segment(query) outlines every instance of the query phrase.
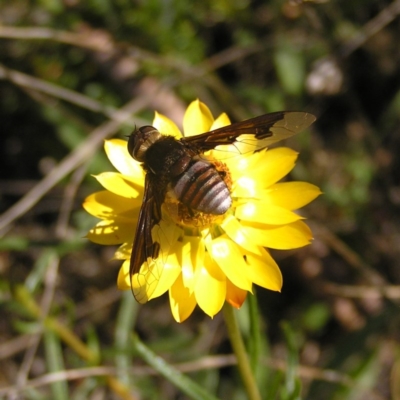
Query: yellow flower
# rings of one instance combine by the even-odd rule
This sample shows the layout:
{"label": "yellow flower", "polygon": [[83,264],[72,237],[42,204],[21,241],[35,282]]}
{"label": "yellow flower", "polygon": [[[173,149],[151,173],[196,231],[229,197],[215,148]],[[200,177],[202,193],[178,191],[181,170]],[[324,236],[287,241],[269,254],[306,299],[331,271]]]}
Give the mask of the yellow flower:
{"label": "yellow flower", "polygon": [[[314,200],[321,192],[316,186],[303,182],[277,182],[290,172],[295,164],[297,152],[284,147],[256,152],[241,152],[233,157],[226,157],[228,148],[210,151],[207,155],[224,170],[229,178],[232,202],[230,209],[222,216],[204,215],[204,218],[191,218],[189,214],[181,222],[173,212],[173,201],[166,201],[163,208],[163,219],[151,233],[161,245],[159,257],[151,267],[145,262],[135,280],[129,276],[130,255],[143,194],[144,172],[141,165],[128,154],[126,140],[113,139],[105,142],[105,151],[112,164],[120,172],[105,172],[95,177],[106,190],[95,193],[87,197],[83,205],[86,211],[102,220],[86,236],[93,242],[106,245],[121,244],[114,258],[124,260],[117,281],[118,288],[132,290],[141,303],[169,292],[171,310],[176,321],[181,322],[190,316],[197,304],[205,313],[212,317],[219,312],[225,301],[238,308],[242,305],[253,284],[279,292],[282,285],[282,275],[277,265],[266,248],[281,249],[299,248],[310,243],[313,235],[300,214],[293,212]],[[190,104],[184,117],[183,126],[185,136],[200,134],[230,124],[229,118],[223,113],[215,120],[206,105],[197,100]],[[183,137],[176,125],[163,115],[156,113],[152,125],[165,135],[172,135],[178,139]]]}

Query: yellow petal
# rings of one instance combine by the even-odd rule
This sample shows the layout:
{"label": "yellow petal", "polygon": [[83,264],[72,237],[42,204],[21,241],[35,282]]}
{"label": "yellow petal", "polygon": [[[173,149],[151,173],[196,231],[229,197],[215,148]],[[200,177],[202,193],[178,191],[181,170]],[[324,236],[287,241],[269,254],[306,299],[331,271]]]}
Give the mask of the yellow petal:
{"label": "yellow petal", "polygon": [[188,288],[183,283],[182,275],[179,275],[169,290],[169,295],[171,311],[174,318],[179,323],[184,321],[190,316],[194,309],[197,303],[194,294],[190,292]]}
{"label": "yellow petal", "polygon": [[257,245],[270,248],[284,250],[298,248],[308,245],[312,239],[312,233],[309,227],[302,221],[297,221],[287,225],[278,226],[259,224],[242,224],[242,228],[248,237]]}
{"label": "yellow petal", "polygon": [[275,183],[288,174],[293,168],[298,155],[298,153],[291,149],[282,147],[260,152],[260,156],[256,165],[252,169],[250,173],[253,177],[259,181],[262,187],[266,188]]}
{"label": "yellow petal", "polygon": [[231,124],[231,122],[227,114],[226,113],[222,113],[215,119],[210,128],[210,130],[214,130],[222,127],[227,126]]}
{"label": "yellow petal", "polygon": [[188,107],[186,111],[184,116],[183,123],[184,136],[191,136],[203,133],[210,131],[211,126],[214,120],[211,112],[207,106],[203,103],[198,100],[194,100]]}
{"label": "yellow petal", "polygon": [[248,201],[246,204],[240,205],[236,208],[235,216],[240,220],[256,222],[265,224],[276,225],[281,225],[290,223],[304,218],[295,213],[287,209],[260,201]]}
{"label": "yellow petal", "polygon": [[264,190],[258,193],[258,198],[267,200],[274,204],[290,210],[296,210],[311,202],[322,193],[317,186],[304,182],[284,182],[275,184]]}
{"label": "yellow petal", "polygon": [[129,199],[117,195],[108,191],[99,191],[101,192],[96,192],[88,196],[84,201],[83,206],[86,211],[95,217],[107,220],[119,221],[123,221],[127,222],[137,220],[139,211],[141,205],[141,201],[137,199]]}
{"label": "yellow petal", "polygon": [[280,291],[282,286],[282,275],[280,269],[276,263],[270,255],[266,249],[262,249],[262,254],[246,253],[247,273],[250,279],[256,284],[262,287],[272,290],[276,291]]}
{"label": "yellow petal", "polygon": [[244,302],[246,298],[248,292],[239,288],[234,285],[227,278],[226,285],[226,301],[234,307],[236,308],[240,308]]}
{"label": "yellow petal", "polygon": [[182,230],[174,224],[162,220],[159,224],[153,227],[152,232],[152,239],[160,244],[159,254],[157,259],[150,260],[142,265],[139,272],[132,277],[132,287],[136,298],[139,302],[144,303],[153,298],[159,297],[169,289],[175,281],[181,271],[181,267],[178,261],[176,251],[177,242],[178,238],[181,234]]}
{"label": "yellow petal", "polygon": [[94,176],[103,187],[109,191],[120,196],[127,198],[134,198],[138,197],[139,193],[143,192],[144,176],[136,179],[131,179],[119,173],[113,172],[105,172]]}
{"label": "yellow petal", "polygon": [[257,196],[259,197],[259,193],[261,189],[261,181],[258,177],[250,175],[244,175],[234,181],[233,189],[231,195],[232,197],[241,198],[239,197],[246,198],[253,198]]}
{"label": "yellow petal", "polygon": [[157,112],[155,112],[155,116],[153,122],[153,126],[160,132],[164,135],[169,135],[173,136],[177,139],[183,138],[182,137],[182,135],[179,129],[175,123],[165,116]]}
{"label": "yellow petal", "polygon": [[129,290],[131,289],[131,285],[129,272],[130,264],[130,260],[126,260],[122,265],[119,271],[117,279],[117,286],[119,290]]}
{"label": "yellow petal", "polygon": [[131,283],[130,270],[130,260],[126,260],[122,265],[119,272],[117,280],[117,285],[120,290],[132,289],[133,292],[137,301],[141,303],[145,303],[152,298],[158,297],[171,287],[177,277],[177,274],[174,278],[169,267],[169,263],[164,264],[157,260],[152,261],[149,266],[146,262],[142,267],[140,273],[136,274],[132,276],[132,281]]}
{"label": "yellow petal", "polygon": [[204,242],[202,238],[203,237],[185,237],[185,240],[190,241],[190,253],[192,264],[195,270],[200,267],[204,264],[205,251]]}
{"label": "yellow petal", "polygon": [[190,292],[188,293],[193,293],[195,280],[194,277],[194,269],[192,264],[191,251],[191,245],[188,241],[184,243],[178,242],[175,248],[176,253],[178,261],[181,266],[181,274],[179,279],[183,280],[182,281],[182,285]]}
{"label": "yellow petal", "polygon": [[114,254],[113,259],[120,260],[125,260],[130,259],[132,247],[132,243],[123,243],[116,251]]}
{"label": "yellow petal", "polygon": [[195,270],[201,267],[204,263],[204,259],[205,251],[204,244],[201,237],[192,237],[184,236],[184,243],[180,250],[178,254],[178,259],[182,267],[182,276],[183,284],[189,291],[191,294],[194,290],[195,280]]}
{"label": "yellow petal", "polygon": [[[160,275],[159,273],[159,278],[155,288],[150,295],[150,290],[148,291],[149,295],[149,300],[160,296],[166,292],[173,284],[181,273],[181,269],[175,254],[170,254],[168,257],[166,263],[162,262],[162,269]],[[157,275],[154,271],[150,274],[153,276]],[[161,267],[157,267],[158,272]]]}
{"label": "yellow petal", "polygon": [[226,278],[218,266],[210,257],[206,252],[204,265],[196,270],[196,274],[195,297],[198,305],[206,314],[212,317],[220,311],[224,303],[226,295]]}
{"label": "yellow petal", "polygon": [[135,224],[127,223],[116,223],[113,221],[106,221],[100,221],[95,227],[90,230],[86,236],[89,240],[95,243],[105,245],[114,245],[123,243],[128,242],[132,242],[134,234],[135,228]]}
{"label": "yellow petal", "polygon": [[[235,157],[229,157],[225,158],[221,157],[226,164],[232,176],[234,182],[243,176],[249,176],[255,168],[262,154],[263,156],[265,152],[259,152],[255,153],[251,153],[241,154]],[[214,153],[215,155],[219,152],[215,151]]]}
{"label": "yellow petal", "polygon": [[249,251],[257,253],[258,251],[258,246],[251,240],[249,238],[246,234],[245,230],[243,230],[241,223],[232,215],[225,218],[222,222],[220,226],[232,240],[240,246]]}
{"label": "yellow petal", "polygon": [[152,236],[153,240],[159,243],[160,247],[159,257],[166,259],[170,253],[176,253],[177,249],[175,247],[179,244],[178,240],[183,234],[183,230],[174,223],[169,222],[165,220],[161,220],[159,224],[155,225],[152,230]]}
{"label": "yellow petal", "polygon": [[132,179],[137,178],[143,177],[143,170],[140,164],[131,157],[128,152],[127,147],[127,141],[119,139],[113,139],[109,140],[106,140],[104,146],[105,151],[110,161],[115,168],[122,174],[132,178]]}
{"label": "yellow petal", "polygon": [[132,289],[137,301],[142,304],[165,293],[173,284],[180,273],[180,267],[178,264],[175,254],[170,254],[166,260],[159,258],[143,263],[139,273],[134,274],[132,277]]}
{"label": "yellow petal", "polygon": [[234,285],[244,290],[251,291],[252,283],[248,278],[246,271],[246,264],[242,254],[238,247],[228,236],[224,234],[209,243],[206,243],[207,250],[229,280],[231,280]]}
{"label": "yellow petal", "polygon": [[[218,159],[222,159],[226,164],[231,174],[234,184],[232,196],[237,197],[244,197],[253,196],[260,191],[274,184],[289,173],[293,169],[298,153],[288,148],[281,147],[250,154],[244,154],[234,157],[218,157]],[[213,155],[215,156],[218,152],[214,150]]]}

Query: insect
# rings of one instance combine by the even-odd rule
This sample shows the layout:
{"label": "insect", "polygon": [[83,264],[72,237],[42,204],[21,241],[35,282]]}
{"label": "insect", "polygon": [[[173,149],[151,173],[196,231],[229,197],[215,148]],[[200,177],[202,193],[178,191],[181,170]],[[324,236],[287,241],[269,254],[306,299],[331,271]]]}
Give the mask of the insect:
{"label": "insect", "polygon": [[[317,119],[312,114],[301,112],[290,112],[282,111],[263,115],[204,133],[179,139],[161,134],[157,129],[151,126],[144,126],[137,129],[129,136],[128,147],[129,154],[137,161],[141,162],[145,172],[144,194],[133,243],[130,264],[130,272],[131,282],[136,273],[138,281],[137,286],[144,284],[139,282],[138,273],[147,261],[147,266],[159,256],[161,244],[152,238],[152,230],[162,219],[162,206],[168,192],[172,191],[177,200],[186,207],[189,213],[199,212],[212,215],[223,215],[229,208],[232,202],[228,185],[224,179],[224,172],[218,170],[214,164],[201,156],[207,151],[217,149],[226,150],[226,145],[233,145],[238,152],[247,151],[259,151],[274,143],[294,135],[305,129]],[[147,301],[146,296],[139,295],[133,290],[136,299],[140,302]],[[158,278],[153,276],[153,280]]]}

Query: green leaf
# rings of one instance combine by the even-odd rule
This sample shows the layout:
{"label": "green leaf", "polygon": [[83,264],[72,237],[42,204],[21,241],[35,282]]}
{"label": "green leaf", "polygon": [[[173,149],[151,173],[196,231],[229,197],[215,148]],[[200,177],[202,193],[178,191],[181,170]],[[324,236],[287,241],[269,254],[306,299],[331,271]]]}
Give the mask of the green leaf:
{"label": "green leaf", "polygon": [[52,249],[48,248],[44,249],[42,253],[37,260],[34,265],[34,267],[28,276],[25,282],[25,286],[32,294],[44,280],[47,269],[52,262],[57,258],[56,252]]}
{"label": "green leaf", "polygon": [[187,395],[196,400],[217,400],[217,398],[209,393],[195,382],[170,365],[164,360],[151,351],[143,342],[141,342],[137,335],[133,333],[132,338],[134,347],[142,359],[159,373],[181,390]]}
{"label": "green leaf", "polygon": [[293,329],[287,322],[283,322],[282,327],[285,337],[288,354],[287,361],[287,366],[285,382],[284,389],[281,394],[282,400],[296,400],[300,399],[301,383],[297,376],[297,369],[299,361],[298,358],[298,352],[296,340],[296,335]]}
{"label": "green leaf", "polygon": [[[48,372],[57,372],[65,370],[63,357],[63,353],[60,340],[58,336],[53,332],[47,329],[44,334],[44,340],[46,356],[46,360],[47,368]],[[64,380],[59,380],[52,383],[51,386],[52,394],[52,398],[56,400],[69,400],[69,392],[67,382]]]}
{"label": "green leaf", "polygon": [[26,249],[29,245],[29,241],[21,236],[10,236],[6,237],[3,237],[0,242],[0,251],[10,251],[12,250],[17,251],[21,251]]}
{"label": "green leaf", "polygon": [[115,364],[119,371],[118,377],[123,382],[128,385],[131,380],[129,369],[132,365],[132,358],[128,351],[123,351],[128,348],[130,343],[130,338],[137,315],[139,309],[138,304],[134,299],[130,291],[127,291],[122,294],[119,311],[117,317],[115,331],[115,347],[122,350],[115,355]]}

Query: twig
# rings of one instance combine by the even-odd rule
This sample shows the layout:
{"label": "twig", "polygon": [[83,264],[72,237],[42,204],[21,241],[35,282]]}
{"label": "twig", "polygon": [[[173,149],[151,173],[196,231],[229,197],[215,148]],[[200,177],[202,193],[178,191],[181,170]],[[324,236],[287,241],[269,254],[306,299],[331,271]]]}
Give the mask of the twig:
{"label": "twig", "polygon": [[[112,43],[104,31],[96,31],[97,35],[89,35],[85,33],[79,33],[57,30],[49,28],[37,27],[24,27],[26,28],[7,26],[0,26],[0,37],[12,39],[37,40],[51,40],[79,47],[87,48],[92,50],[102,52],[108,52],[111,46],[112,48]],[[103,33],[103,34],[99,40],[99,33]]]}
{"label": "twig", "polygon": [[400,286],[396,285],[372,286],[339,285],[330,283],[325,283],[323,286],[324,290],[329,293],[338,296],[346,297],[351,298],[356,298],[375,299],[386,298],[396,300],[400,299]]}
{"label": "twig", "polygon": [[50,29],[33,27],[25,28],[19,28],[4,26],[0,27],[0,37],[17,39],[34,40],[49,40],[72,45],[90,50],[108,54],[108,58],[119,56],[129,57],[136,61],[145,62],[151,61],[157,65],[162,65],[175,71],[179,72],[179,76],[174,79],[169,79],[169,86],[174,86],[185,83],[192,80],[197,80],[201,79],[201,86],[205,84],[212,89],[221,102],[231,106],[231,113],[233,117],[240,120],[248,117],[242,105],[237,102],[229,89],[216,74],[211,74],[214,70],[239,59],[269,47],[270,40],[262,38],[257,44],[244,48],[235,46],[231,48],[227,49],[196,66],[190,64],[172,57],[161,56],[135,46],[124,44],[114,42],[112,38],[105,32],[101,30],[86,29],[84,34]]}
{"label": "twig", "polygon": [[362,29],[358,30],[357,34],[351,39],[343,45],[340,51],[340,55],[343,57],[347,57],[365,43],[365,42],[391,22],[400,14],[400,0],[395,0],[389,5],[385,8],[376,16],[367,22]]}
{"label": "twig", "polygon": [[[10,69],[1,64],[0,65],[0,79],[4,79],[8,80],[16,85],[26,89],[35,90],[68,102],[89,110],[95,112],[101,113],[111,119],[118,118],[119,110],[111,106],[107,106],[99,102],[79,93],[52,83],[47,82],[41,79],[33,77],[23,73]],[[130,117],[124,122],[134,125],[144,122],[136,118],[134,119]]]}
{"label": "twig", "polygon": [[24,334],[17,337],[14,337],[9,340],[4,340],[0,345],[0,360],[2,360],[11,357],[17,353],[18,353],[29,347],[29,340],[32,334]]}
{"label": "twig", "polygon": [[55,233],[58,238],[67,238],[68,232],[68,225],[69,219],[73,206],[74,200],[78,190],[80,184],[84,178],[86,173],[88,164],[86,163],[75,170],[70,180],[65,188],[63,199],[61,204],[58,218],[55,229]]}
{"label": "twig", "polygon": [[[25,389],[32,389],[48,385],[63,380],[79,380],[91,377],[99,376],[116,375],[121,372],[120,368],[109,366],[97,366],[87,368],[73,369],[46,374],[27,382]],[[175,364],[170,364],[175,368],[181,372],[185,373],[196,372],[204,370],[221,368],[237,364],[236,357],[232,354],[224,355],[206,356],[198,360]],[[299,377],[312,380],[336,383],[356,388],[357,384],[352,378],[345,374],[332,370],[299,365],[297,371]],[[128,368],[128,372],[133,376],[141,377],[159,375],[151,367],[145,366]],[[276,370],[285,371],[287,367],[285,361],[281,360],[263,359],[262,363]],[[4,388],[0,388],[0,395],[22,391],[12,386]]]}
{"label": "twig", "polygon": [[[79,33],[40,27],[24,27],[0,26],[0,37],[12,39],[37,40],[48,40],[71,45],[103,53],[110,53],[123,46],[116,44],[108,33],[103,30],[97,30],[86,28],[84,33]],[[151,61],[175,69],[192,78],[201,77],[213,70],[217,69],[224,65],[245,57],[250,54],[264,49],[270,41],[263,38],[256,44],[245,48],[236,46],[226,49],[200,64],[199,66],[193,66],[181,60],[171,57],[161,56],[151,52],[132,45],[124,46],[126,49],[126,53],[134,59],[140,61]]]}

